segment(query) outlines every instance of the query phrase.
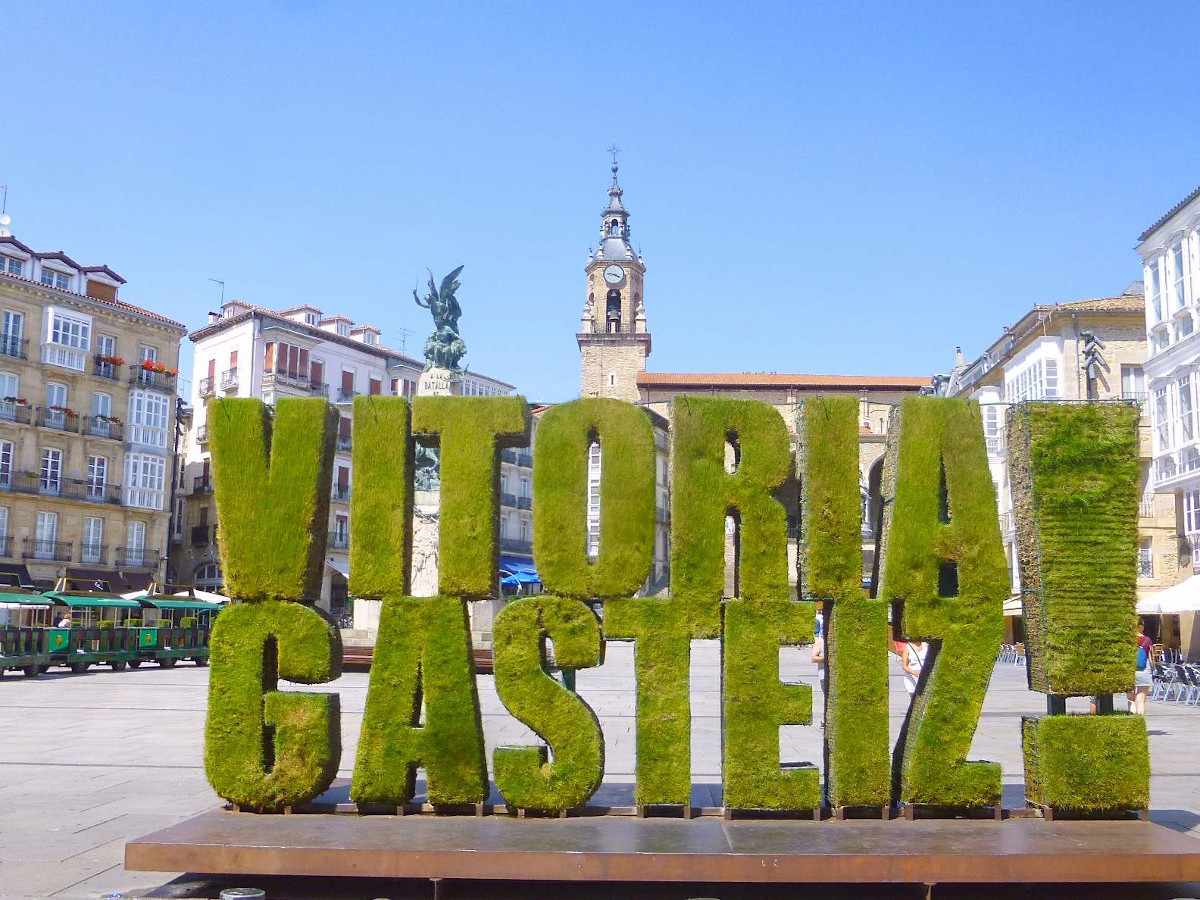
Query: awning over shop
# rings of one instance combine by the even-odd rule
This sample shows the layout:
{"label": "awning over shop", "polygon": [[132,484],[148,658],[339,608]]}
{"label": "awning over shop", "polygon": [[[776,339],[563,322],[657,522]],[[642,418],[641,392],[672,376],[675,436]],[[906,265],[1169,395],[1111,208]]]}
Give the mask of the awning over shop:
{"label": "awning over shop", "polygon": [[344,577],[348,578],[349,572],[348,562],[339,560],[333,560],[331,559],[326,561],[326,565],[331,569],[335,571]]}
{"label": "awning over shop", "polygon": [[1186,580],[1174,586],[1142,598],[1137,604],[1137,612],[1141,614],[1175,614],[1200,611],[1200,576],[1193,575]]}
{"label": "awning over shop", "polygon": [[130,600],[114,596],[90,596],[63,594],[55,592],[47,592],[46,597],[56,603],[60,603],[73,608],[119,608],[140,609],[141,605],[135,600]]}
{"label": "awning over shop", "polygon": [[122,595],[139,591],[146,591],[153,579],[152,573],[78,567],[68,567],[65,577],[74,582],[85,581],[94,584],[107,584],[110,591]]}
{"label": "awning over shop", "polygon": [[535,584],[540,583],[540,578],[531,560],[508,556],[500,556],[501,583],[510,586],[516,586],[522,584]]}
{"label": "awning over shop", "polygon": [[221,604],[192,599],[176,599],[140,597],[137,601],[145,606],[161,610],[216,610],[222,608]]}
{"label": "awning over shop", "polygon": [[27,567],[21,564],[8,564],[0,563],[0,575],[10,574],[18,577],[20,586],[33,586],[34,584]]}

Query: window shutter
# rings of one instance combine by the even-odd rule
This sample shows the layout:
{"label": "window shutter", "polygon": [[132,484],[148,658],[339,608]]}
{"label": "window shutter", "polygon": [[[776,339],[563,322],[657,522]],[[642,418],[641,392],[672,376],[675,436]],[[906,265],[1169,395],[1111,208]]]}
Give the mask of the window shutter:
{"label": "window shutter", "polygon": [[379,379],[371,378],[369,381],[369,395],[377,395],[381,394],[382,384]]}

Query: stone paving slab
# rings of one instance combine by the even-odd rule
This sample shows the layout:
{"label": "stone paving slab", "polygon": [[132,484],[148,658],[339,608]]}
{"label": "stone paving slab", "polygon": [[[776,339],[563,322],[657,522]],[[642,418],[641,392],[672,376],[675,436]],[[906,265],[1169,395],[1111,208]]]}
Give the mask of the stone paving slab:
{"label": "stone paving slab", "polygon": [[[54,897],[97,898],[114,891],[145,894],[179,873],[126,873],[121,864],[124,842],[214,807],[219,802],[205,781],[202,768],[202,743],[208,672],[185,664],[170,671],[151,666],[116,674],[99,668],[83,676],[52,674],[34,680],[7,675],[0,686],[0,898]],[[1200,838],[1200,709],[1153,702],[1149,704],[1153,820]],[[578,672],[578,691],[599,713],[606,740],[606,797],[627,797],[631,788],[635,732],[632,646],[612,641],[603,667]],[[1002,765],[1007,806],[1022,805],[1019,716],[1044,712],[1044,698],[1027,690],[1023,667],[996,666],[973,745],[972,757],[997,761]],[[705,805],[719,805],[720,751],[720,674],[717,642],[695,642],[691,668],[693,699],[692,771],[697,791],[711,798]],[[313,689],[338,691],[342,698],[343,754],[340,776],[350,777],[366,697],[367,673],[348,673],[335,683]],[[535,740],[531,732],[505,712],[489,675],[479,678],[487,748]],[[781,758],[822,763],[820,727],[789,726],[781,729]],[[823,700],[807,650],[781,649],[781,679],[814,685],[814,717],[820,722]],[[897,735],[907,704],[898,663],[892,660],[891,732]],[[1200,885],[1187,888],[1152,896],[1200,896]],[[1085,700],[1072,700],[1069,708],[1083,712]],[[412,896],[427,896],[418,885]],[[381,892],[366,896],[400,896]]]}

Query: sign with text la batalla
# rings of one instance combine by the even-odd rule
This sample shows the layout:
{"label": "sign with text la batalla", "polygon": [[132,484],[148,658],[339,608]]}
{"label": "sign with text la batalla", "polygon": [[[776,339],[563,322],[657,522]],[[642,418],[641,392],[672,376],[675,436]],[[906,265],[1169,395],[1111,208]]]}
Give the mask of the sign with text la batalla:
{"label": "sign with text la batalla", "polygon": [[[636,803],[647,806],[691,804],[689,657],[693,639],[722,640],[722,790],[726,809],[779,811],[919,804],[952,811],[999,806],[1001,766],[967,757],[1003,630],[1003,604],[1011,585],[978,405],[962,399],[915,397],[894,409],[884,461],[878,584],[873,596],[862,588],[857,398],[810,397],[788,421],[771,405],[751,400],[678,397],[670,409],[670,587],[662,596],[637,596],[653,569],[657,525],[655,424],[644,408],[614,400],[587,397],[545,411],[534,440],[534,553],[545,593],[508,602],[494,621],[494,678],[502,703],[541,740],[493,750],[491,773],[507,808],[551,812],[584,806],[604,776],[604,737],[593,709],[547,673],[545,642],[564,669],[598,666],[608,640],[634,642],[636,664]],[[355,397],[350,593],[383,602],[350,795],[362,811],[393,811],[413,800],[417,769],[425,770],[428,802],[449,811],[490,796],[466,604],[496,592],[499,451],[529,444],[530,414],[522,397]],[[322,575],[338,412],[321,399],[280,399],[273,411],[254,399],[224,398],[210,402],[208,420],[226,589],[238,602],[222,613],[213,633],[204,765],[214,790],[244,811],[271,812],[304,805],[330,787],[342,756],[338,694],[279,689],[280,680],[317,685],[339,677],[342,654],[337,629],[312,606]],[[1135,405],[1030,403],[1007,411],[1008,464],[1024,592],[1030,687],[1055,697],[1127,691],[1134,684],[1138,463]],[[1056,809],[1113,815],[1147,806],[1149,774],[1146,728],[1140,716],[1030,716],[1021,725],[1029,799]],[[780,766],[779,726],[813,724],[811,686],[780,681],[778,647],[810,642],[819,604],[827,615],[826,768]],[[414,456],[417,442],[437,444],[440,458],[439,596],[409,596]],[[900,637],[930,642],[921,683],[895,753],[888,745],[888,642]],[[602,450],[599,554],[588,556],[587,520],[589,448]],[[799,601],[790,599],[784,486],[799,491]],[[736,520],[737,597],[726,597],[726,520]]]}

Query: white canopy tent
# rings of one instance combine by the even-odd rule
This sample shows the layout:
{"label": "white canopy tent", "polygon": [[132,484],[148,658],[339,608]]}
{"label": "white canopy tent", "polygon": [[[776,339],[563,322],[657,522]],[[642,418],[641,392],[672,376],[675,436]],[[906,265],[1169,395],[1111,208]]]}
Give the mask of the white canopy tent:
{"label": "white canopy tent", "polygon": [[1184,582],[1147,596],[1137,603],[1137,613],[1142,614],[1174,614],[1200,611],[1200,576],[1193,575]]}

